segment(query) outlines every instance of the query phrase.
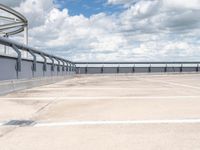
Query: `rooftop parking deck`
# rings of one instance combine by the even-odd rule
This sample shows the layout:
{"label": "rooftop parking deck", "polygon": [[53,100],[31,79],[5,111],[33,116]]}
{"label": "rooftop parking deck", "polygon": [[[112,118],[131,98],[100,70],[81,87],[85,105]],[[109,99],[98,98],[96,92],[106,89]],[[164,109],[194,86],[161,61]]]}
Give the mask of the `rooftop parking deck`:
{"label": "rooftop parking deck", "polygon": [[[152,74],[116,75],[83,75],[57,83],[25,90],[13,93],[0,97],[0,149],[5,150],[64,150],[68,149],[73,150],[93,149],[98,150],[130,150],[134,149],[143,150],[156,150],[160,149],[164,150],[171,149],[191,150],[199,149],[200,143],[200,74]],[[13,122],[26,121],[32,121],[27,124],[12,124]]]}

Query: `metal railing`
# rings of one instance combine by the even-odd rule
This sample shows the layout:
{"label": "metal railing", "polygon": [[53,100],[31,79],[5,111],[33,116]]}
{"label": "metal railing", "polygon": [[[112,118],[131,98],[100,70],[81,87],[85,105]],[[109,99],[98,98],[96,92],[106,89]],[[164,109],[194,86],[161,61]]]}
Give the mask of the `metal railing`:
{"label": "metal railing", "polygon": [[[53,55],[47,53],[28,46],[14,41],[4,37],[0,37],[0,45],[10,47],[14,50],[17,55],[18,56],[14,57],[16,64],[14,68],[9,68],[15,70],[17,75],[16,78],[20,78],[19,75],[23,68],[30,66],[30,62],[32,64],[31,67],[31,71],[33,75],[33,76],[30,77],[34,77],[34,73],[37,74],[37,71],[43,72],[41,73],[44,75],[46,74],[44,73],[48,71],[53,72],[75,72],[75,67],[76,69],[75,63],[66,59]],[[7,63],[11,65],[11,57],[7,56],[0,55],[1,58],[7,58],[7,60],[5,60],[1,59],[1,69],[8,71],[7,70],[9,69],[6,69],[6,65],[2,66],[3,63]],[[29,59],[22,58],[22,53],[23,51],[28,52],[32,58],[31,60],[27,60]],[[41,66],[41,62],[43,64],[42,69],[38,70],[40,69],[37,70],[37,66]],[[40,61],[36,58],[38,58],[38,54],[42,59],[43,57],[43,61]],[[5,75],[6,77],[6,73],[4,70],[4,77],[6,80]],[[48,59],[52,62],[47,62],[47,60]],[[47,65],[49,69],[50,68],[50,70],[47,70]],[[55,66],[57,66],[57,69],[55,69]],[[1,74],[0,76],[0,81],[1,79]],[[24,72],[26,71],[24,68]],[[26,63],[26,64],[24,63],[25,61]],[[21,65],[23,64],[24,66]]]}
{"label": "metal railing", "polygon": [[[11,60],[11,56],[6,56],[0,55],[0,57],[5,59],[0,59],[0,66],[1,70],[4,70],[2,74],[0,74],[0,80],[10,79],[17,78],[17,79],[26,77],[25,75],[28,69],[30,78],[44,76],[50,76],[63,75],[68,72],[80,74],[92,74],[115,73],[127,73],[150,72],[148,73],[155,72],[200,72],[200,65],[199,67],[200,62],[194,61],[196,62],[137,62],[75,62],[53,55],[47,53],[28,46],[0,36],[0,45],[6,46],[12,48],[18,56],[12,58],[12,63]],[[22,51],[28,52],[32,58],[31,60],[26,59],[22,57]],[[16,77],[13,76],[14,72],[10,70],[16,70]],[[11,67],[9,71],[7,68],[7,62]],[[44,60],[41,61],[38,60],[38,55]],[[7,77],[9,73],[13,77],[8,77]],[[92,66],[96,64],[98,66]],[[12,64],[15,63],[15,66]]]}
{"label": "metal railing", "polygon": [[192,62],[184,62],[179,61],[175,62],[73,62],[76,64],[77,68],[77,73],[80,74],[94,74],[113,73],[144,73],[149,72],[147,73],[158,72],[199,72],[200,70],[200,65],[199,67],[200,62],[196,61]]}

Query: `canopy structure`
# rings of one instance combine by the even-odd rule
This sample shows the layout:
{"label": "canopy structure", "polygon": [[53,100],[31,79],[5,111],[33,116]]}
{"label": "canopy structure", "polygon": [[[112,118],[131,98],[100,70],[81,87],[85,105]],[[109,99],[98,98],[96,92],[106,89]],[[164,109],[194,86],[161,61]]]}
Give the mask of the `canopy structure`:
{"label": "canopy structure", "polygon": [[8,36],[17,34],[24,31],[24,44],[28,45],[28,22],[26,18],[23,15],[16,11],[2,4],[0,4],[0,11],[5,12],[0,14],[0,35],[3,35],[4,37],[8,37]]}

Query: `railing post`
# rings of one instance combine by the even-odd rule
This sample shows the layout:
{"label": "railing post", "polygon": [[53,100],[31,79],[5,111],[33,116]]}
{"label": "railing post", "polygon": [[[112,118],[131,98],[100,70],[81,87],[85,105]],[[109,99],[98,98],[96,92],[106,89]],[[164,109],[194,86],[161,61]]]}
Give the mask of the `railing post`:
{"label": "railing post", "polygon": [[118,74],[119,72],[119,68],[120,64],[118,64],[117,71]]}
{"label": "railing post", "polygon": [[77,65],[73,64],[74,68],[74,71],[72,72],[76,73],[76,66]]}
{"label": "railing post", "polygon": [[62,69],[63,73],[65,70],[65,61],[63,60],[61,60],[63,64]]}
{"label": "railing post", "polygon": [[65,63],[67,63],[66,67],[66,71],[69,72],[69,66],[68,62]]}
{"label": "railing post", "polygon": [[[8,46],[4,45],[4,52],[5,56],[7,53],[7,47]],[[2,37],[8,38],[8,34],[7,33]]]}
{"label": "railing post", "polygon": [[119,65],[117,68],[117,73],[119,73]]}
{"label": "railing post", "polygon": [[72,70],[72,64],[70,62],[69,67],[69,71],[71,74]]}
{"label": "railing post", "polygon": [[51,69],[51,71],[54,71],[54,60],[50,55],[49,58],[52,62]]}
{"label": "railing post", "polygon": [[180,71],[181,72],[183,72],[183,64],[181,64]]}
{"label": "railing post", "polygon": [[148,70],[149,73],[151,73],[151,63]]}
{"label": "railing post", "polygon": [[167,71],[168,64],[167,66],[167,63],[164,69],[165,74]]}
{"label": "railing post", "polygon": [[101,72],[103,75],[104,71],[104,66],[102,66],[101,68]]}
{"label": "railing post", "polygon": [[135,73],[135,63],[132,68],[132,73]]}
{"label": "railing post", "polygon": [[36,55],[32,52],[34,51],[29,50],[28,52],[30,53],[33,58],[33,63],[32,68],[33,74],[34,76],[34,72],[36,71],[36,62],[37,64]]}
{"label": "railing post", "polygon": [[12,47],[15,52],[16,52],[18,56],[17,59],[16,67],[17,75],[17,79],[18,77],[18,72],[21,72],[21,60],[22,62],[21,57],[21,53],[19,49],[14,45],[10,46]]}
{"label": "railing post", "polygon": [[72,72],[74,72],[74,64],[72,64]]}
{"label": "railing post", "polygon": [[85,74],[89,73],[88,72],[87,65],[85,68]]}
{"label": "railing post", "polygon": [[44,54],[40,53],[42,54],[38,54],[44,59],[43,70],[45,73],[47,70],[47,60]]}
{"label": "railing post", "polygon": [[60,60],[58,58],[54,57],[57,62],[58,62],[57,71],[58,72],[60,72]]}

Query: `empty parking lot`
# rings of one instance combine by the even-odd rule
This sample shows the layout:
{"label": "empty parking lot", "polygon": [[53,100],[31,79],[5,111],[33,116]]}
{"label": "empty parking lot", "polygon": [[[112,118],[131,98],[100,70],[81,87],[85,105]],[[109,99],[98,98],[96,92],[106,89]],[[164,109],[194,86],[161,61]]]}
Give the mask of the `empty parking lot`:
{"label": "empty parking lot", "polygon": [[[130,75],[84,75],[53,84],[25,90],[9,94],[4,96],[0,96],[0,149],[5,150],[64,150],[68,149],[79,150],[85,149],[108,150],[112,150],[137,149],[141,150],[148,149],[154,150],[177,149],[185,150],[192,149],[199,149],[200,145],[200,74],[144,74]],[[20,124],[20,122],[27,121],[28,123]]]}

